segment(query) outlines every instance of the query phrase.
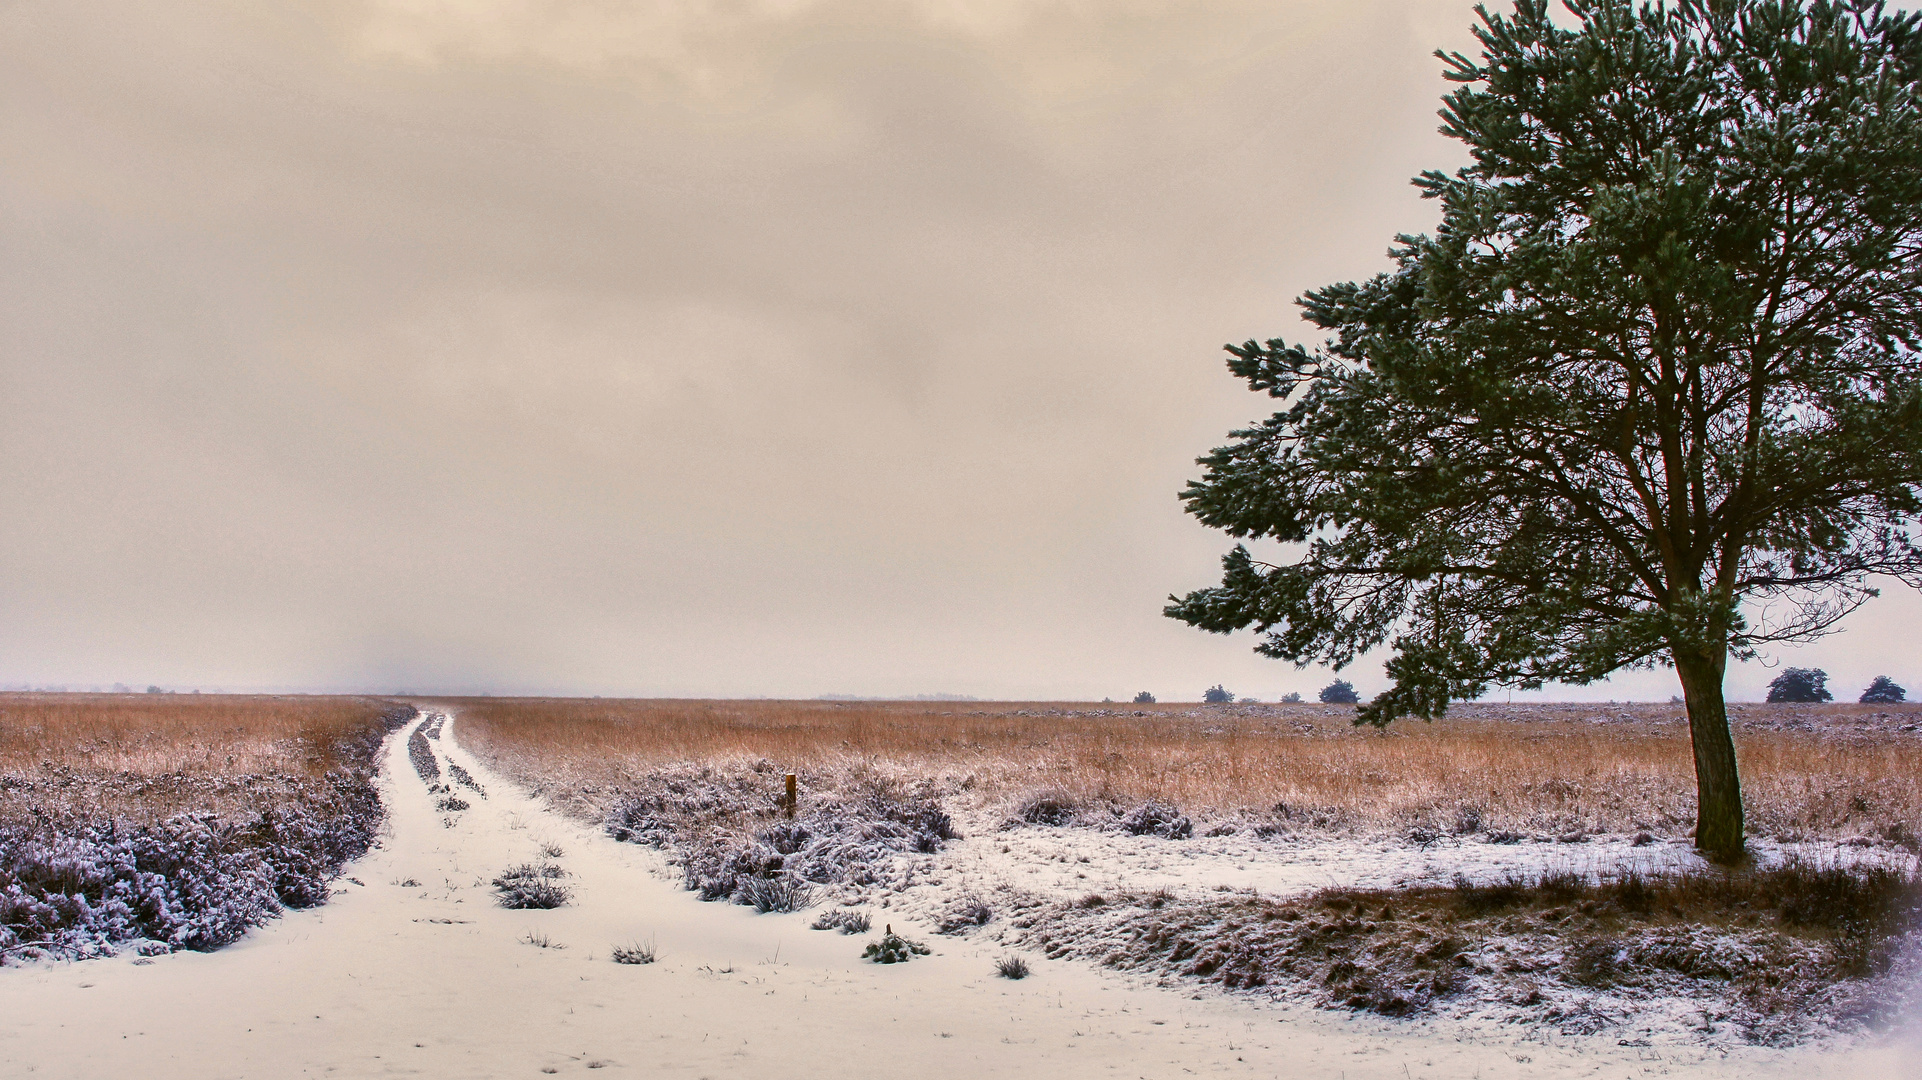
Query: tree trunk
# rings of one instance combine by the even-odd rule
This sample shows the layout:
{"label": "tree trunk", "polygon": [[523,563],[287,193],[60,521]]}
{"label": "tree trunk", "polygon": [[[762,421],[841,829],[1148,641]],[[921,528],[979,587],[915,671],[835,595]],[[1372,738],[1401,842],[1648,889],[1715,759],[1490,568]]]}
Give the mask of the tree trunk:
{"label": "tree trunk", "polygon": [[1728,721],[1723,685],[1727,653],[1710,656],[1677,648],[1672,650],[1688,711],[1698,790],[1696,848],[1707,858],[1724,864],[1739,861],[1744,855],[1744,816],[1736,757]]}

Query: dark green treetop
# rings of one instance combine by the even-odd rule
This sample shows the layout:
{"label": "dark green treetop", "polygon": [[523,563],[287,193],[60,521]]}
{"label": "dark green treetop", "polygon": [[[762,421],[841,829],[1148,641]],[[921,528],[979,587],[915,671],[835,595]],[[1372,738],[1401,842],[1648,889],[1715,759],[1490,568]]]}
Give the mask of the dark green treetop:
{"label": "dark green treetop", "polygon": [[1673,663],[1712,679],[1715,712],[1727,657],[1820,635],[1869,597],[1877,573],[1922,586],[1922,561],[1912,524],[1922,483],[1922,100],[1922,40],[1916,17],[1857,0],[1686,0],[1638,9],[1617,0],[1570,5],[1582,27],[1557,28],[1542,0],[1520,0],[1509,17],[1480,13],[1481,60],[1440,53],[1459,88],[1445,99],[1443,132],[1469,146],[1475,163],[1415,181],[1442,209],[1434,235],[1398,236],[1389,273],[1310,291],[1298,303],[1328,338],[1317,348],[1273,340],[1229,347],[1232,372],[1281,401],[1280,411],[1206,457],[1182,499],[1202,523],[1277,550],[1262,559],[1241,544],[1225,557],[1222,584],[1172,599],[1167,614],[1213,632],[1255,628],[1264,655],[1337,667],[1386,642],[1393,686],[1360,711],[1358,723],[1435,714],[1494,685],[1592,681],[1620,668]]}

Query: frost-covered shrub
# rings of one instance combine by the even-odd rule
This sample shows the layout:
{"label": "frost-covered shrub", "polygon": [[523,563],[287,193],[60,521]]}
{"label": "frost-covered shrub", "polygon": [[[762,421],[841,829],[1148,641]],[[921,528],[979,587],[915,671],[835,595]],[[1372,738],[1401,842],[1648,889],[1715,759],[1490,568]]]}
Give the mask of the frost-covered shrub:
{"label": "frost-covered shrub", "polygon": [[812,930],[838,930],[845,935],[867,933],[871,927],[871,918],[867,912],[853,909],[838,909],[822,913],[811,925]]}
{"label": "frost-covered shrub", "polygon": [[310,907],[326,901],[329,880],[371,845],[383,814],[373,776],[381,740],[416,715],[411,707],[399,707],[334,748],[340,769],[293,787],[294,795],[246,817],[226,821],[207,813],[179,815],[156,824],[128,827],[117,822],[56,819],[43,815],[28,823],[0,824],[0,956],[41,954],[72,958],[106,955],[131,942],[144,954],[180,949],[209,950],[229,943],[286,908]]}
{"label": "frost-covered shrub", "polygon": [[893,932],[890,926],[880,939],[867,945],[863,954],[864,958],[875,963],[888,964],[906,962],[916,955],[928,955],[931,951],[926,945],[911,941]]}
{"label": "frost-covered shrub", "polygon": [[[869,884],[879,880],[894,857],[909,852],[930,853],[958,835],[948,814],[932,800],[901,794],[891,782],[870,777],[852,791],[825,792],[810,800],[810,809],[801,818],[767,820],[776,811],[759,774],[725,775],[704,767],[698,771],[664,772],[647,779],[657,789],[629,796],[608,816],[607,831],[615,838],[671,850],[682,869],[684,885],[704,900],[724,900],[762,908],[786,889],[844,883]],[[778,878],[789,884],[769,886]]]}
{"label": "frost-covered shrub", "polygon": [[1002,958],[996,962],[996,975],[1012,980],[1019,980],[1028,977],[1031,973],[1031,969],[1025,959],[1019,956],[1011,955]]}
{"label": "frost-covered shrub", "polygon": [[533,864],[529,863],[510,868],[493,881],[501,907],[512,909],[553,909],[567,904],[572,898],[571,890],[559,880],[567,875],[563,869],[553,864]]}
{"label": "frost-covered shrub", "polygon": [[993,920],[994,914],[990,906],[977,898],[971,898],[964,901],[940,920],[937,926],[937,932],[946,935],[962,934],[986,924]]}
{"label": "frost-covered shrub", "polygon": [[743,901],[761,913],[782,913],[803,910],[814,903],[812,886],[786,875],[770,877],[749,877],[741,883]]}
{"label": "frost-covered shrub", "polygon": [[1017,811],[1017,816],[1026,823],[1047,826],[1062,826],[1072,824],[1077,817],[1077,802],[1072,796],[1060,791],[1044,791],[1032,795],[1022,802]]}
{"label": "frost-covered shrub", "polygon": [[463,811],[470,808],[470,804],[451,793],[444,795],[436,801],[437,809],[444,812],[454,812]]}
{"label": "frost-covered shrub", "polygon": [[449,761],[447,765],[447,772],[455,781],[475,792],[479,796],[485,799],[485,792],[468,771],[456,763]]}
{"label": "frost-covered shrub", "polygon": [[440,776],[440,768],[436,757],[421,728],[417,728],[408,738],[409,757],[421,779],[430,785],[438,783]]}
{"label": "frost-covered shrub", "polygon": [[1191,837],[1193,831],[1192,822],[1174,807],[1151,799],[1123,817],[1117,822],[1123,830],[1134,835],[1154,835],[1169,839],[1181,839]]}

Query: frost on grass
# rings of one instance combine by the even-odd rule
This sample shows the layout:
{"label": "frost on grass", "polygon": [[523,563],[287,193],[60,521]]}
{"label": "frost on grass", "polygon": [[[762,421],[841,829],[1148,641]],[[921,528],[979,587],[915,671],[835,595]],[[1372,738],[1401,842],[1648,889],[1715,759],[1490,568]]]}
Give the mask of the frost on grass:
{"label": "frost on grass", "polygon": [[804,811],[792,820],[780,816],[779,793],[769,771],[723,772],[707,766],[665,769],[639,781],[640,790],[623,799],[606,821],[607,832],[618,839],[667,849],[681,867],[685,885],[705,900],[726,900],[766,911],[794,911],[812,901],[815,886],[885,884],[897,855],[935,852],[957,835],[949,816],[934,799],[912,793],[885,777],[861,774],[836,789],[804,800]]}
{"label": "frost on grass", "polygon": [[889,926],[882,937],[866,946],[862,957],[874,963],[887,964],[906,962],[916,955],[928,955],[931,951],[928,946],[908,939],[894,932]]}
{"label": "frost on grass", "polygon": [[1397,890],[1333,890],[1285,901],[1242,893],[1226,899],[1181,901],[1167,894],[1123,895],[1034,908],[1014,923],[1052,957],[1079,956],[1116,968],[1148,971],[1389,1016],[1433,1015],[1549,1025],[1569,1034],[1591,1034],[1682,1003],[1712,1023],[1726,1023],[1748,1041],[1782,1046],[1851,1025],[1884,1023],[1900,1013],[1902,988],[1914,980],[1922,907],[1922,875],[1881,867],[1819,868],[1791,865],[1767,870],[1645,878],[1633,874],[1595,882],[1575,873]]}
{"label": "frost on grass", "polygon": [[946,935],[963,934],[988,924],[994,917],[993,909],[985,902],[975,897],[967,897],[941,917],[937,925],[937,932]]}
{"label": "frost on grass", "polygon": [[436,757],[423,732],[425,725],[415,729],[410,735],[408,741],[409,757],[416,771],[424,782],[432,786],[438,784],[441,770]]}
{"label": "frost on grass", "polygon": [[508,909],[551,909],[561,907],[572,900],[572,891],[561,880],[568,875],[559,865],[526,863],[516,866],[504,872],[493,881],[499,903]]}
{"label": "frost on grass", "polygon": [[470,789],[480,797],[485,799],[485,793],[483,789],[467,770],[450,760],[447,764],[447,771],[454,781]]}
{"label": "frost on grass", "polygon": [[610,957],[614,963],[626,965],[642,965],[651,964],[656,961],[656,948],[651,940],[647,942],[635,942],[625,945],[618,945],[611,948]]}
{"label": "frost on grass", "polygon": [[288,908],[314,907],[327,899],[330,880],[371,846],[383,814],[373,777],[383,737],[414,718],[413,707],[399,707],[333,748],[339,767],[316,780],[293,784],[257,812],[226,819],[211,813],[189,813],[138,826],[37,812],[31,821],[0,823],[0,960],[46,956],[76,959],[110,955],[132,942],[141,953],[217,949]]}
{"label": "frost on grass", "polygon": [[867,912],[853,909],[842,908],[824,912],[811,924],[811,928],[817,930],[836,930],[845,935],[854,935],[868,932],[871,927],[871,917]]}

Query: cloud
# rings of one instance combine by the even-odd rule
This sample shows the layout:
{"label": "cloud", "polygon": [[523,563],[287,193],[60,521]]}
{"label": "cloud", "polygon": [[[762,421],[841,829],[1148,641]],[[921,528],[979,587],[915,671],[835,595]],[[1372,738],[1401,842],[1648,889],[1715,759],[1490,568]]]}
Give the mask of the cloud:
{"label": "cloud", "polygon": [[1223,542],[1182,517],[1174,497],[1199,455],[1262,408],[1221,371],[1220,342],[1302,331],[1288,301],[1306,288],[1375,271],[1392,234],[1433,225],[1407,177],[1461,157],[1433,131],[1441,83],[1430,49],[1465,42],[1469,9],[1428,3],[766,2],[651,4],[367,1],[343,4],[26,2],[0,12],[0,386],[0,681],[453,686],[690,693],[1196,694],[1218,680],[1266,696],[1323,683],[1159,617],[1163,595],[1208,582]]}

